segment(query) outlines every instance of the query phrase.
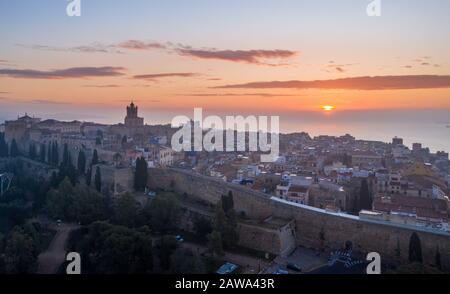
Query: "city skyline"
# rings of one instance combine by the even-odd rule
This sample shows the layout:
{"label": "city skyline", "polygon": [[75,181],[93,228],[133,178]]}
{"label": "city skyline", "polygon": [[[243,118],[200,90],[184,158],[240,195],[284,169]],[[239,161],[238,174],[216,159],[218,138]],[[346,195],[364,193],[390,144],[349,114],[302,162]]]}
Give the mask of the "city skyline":
{"label": "city skyline", "polygon": [[[4,15],[0,20],[0,25],[9,30],[3,30],[0,51],[0,121],[11,119],[26,112],[44,118],[93,121],[112,123],[120,121],[123,105],[133,99],[140,105],[141,111],[148,124],[169,123],[174,116],[191,113],[193,108],[201,107],[210,113],[223,116],[253,114],[280,115],[281,132],[307,131],[315,135],[352,133],[365,139],[386,140],[420,122],[428,127],[414,126],[433,150],[448,149],[444,139],[449,135],[450,111],[450,55],[447,49],[450,41],[443,36],[443,28],[450,24],[444,13],[450,8],[446,1],[437,1],[432,5],[418,1],[383,1],[381,17],[369,17],[366,12],[367,2],[354,0],[338,3],[334,1],[267,1],[262,5],[253,1],[241,3],[230,1],[211,4],[206,1],[134,1],[109,1],[107,6],[100,1],[82,1],[81,17],[66,16],[66,1],[52,1],[0,3],[0,9]],[[380,119],[390,125],[376,133],[369,123],[380,123]],[[405,139],[411,143],[423,138],[408,134]],[[325,105],[333,106],[332,111],[322,110]]]}

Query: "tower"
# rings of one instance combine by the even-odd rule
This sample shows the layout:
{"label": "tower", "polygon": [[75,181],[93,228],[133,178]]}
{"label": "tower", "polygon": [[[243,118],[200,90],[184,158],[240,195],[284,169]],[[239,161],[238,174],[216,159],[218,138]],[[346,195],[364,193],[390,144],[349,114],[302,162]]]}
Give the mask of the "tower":
{"label": "tower", "polygon": [[130,127],[139,127],[144,125],[144,119],[139,117],[138,116],[138,107],[133,103],[135,102],[131,102],[129,106],[127,106],[126,111],[127,109],[127,114],[124,121],[125,122],[125,126]]}

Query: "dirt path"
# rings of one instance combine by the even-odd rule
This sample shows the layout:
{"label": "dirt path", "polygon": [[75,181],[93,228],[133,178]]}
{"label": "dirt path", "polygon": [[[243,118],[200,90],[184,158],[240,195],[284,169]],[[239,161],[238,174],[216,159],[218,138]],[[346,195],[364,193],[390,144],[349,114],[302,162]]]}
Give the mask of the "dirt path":
{"label": "dirt path", "polygon": [[55,228],[57,232],[46,251],[41,253],[38,257],[38,265],[39,263],[38,272],[40,274],[56,274],[60,265],[65,261],[66,251],[65,249],[66,243],[71,231],[79,227],[76,225],[63,223],[59,226]]}

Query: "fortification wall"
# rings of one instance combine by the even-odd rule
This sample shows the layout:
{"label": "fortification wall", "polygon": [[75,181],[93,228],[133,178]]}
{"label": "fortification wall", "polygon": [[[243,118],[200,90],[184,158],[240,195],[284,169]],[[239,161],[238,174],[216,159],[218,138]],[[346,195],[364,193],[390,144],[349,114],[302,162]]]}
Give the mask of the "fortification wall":
{"label": "fortification wall", "polygon": [[[149,169],[149,186],[153,188],[172,189],[178,192],[186,193],[212,203],[217,203],[222,195],[232,190],[236,211],[256,220],[262,220],[271,215],[287,219],[291,218],[295,220],[296,232],[296,241],[298,245],[311,248],[321,248],[321,242],[328,250],[335,250],[343,247],[347,241],[351,241],[355,252],[365,253],[374,251],[379,252],[384,260],[398,260],[397,252],[400,248],[400,261],[408,261],[409,240],[412,233],[416,231],[421,241],[424,263],[434,264],[437,248],[441,255],[442,264],[448,269],[450,268],[450,235],[446,233],[437,233],[424,230],[385,223],[377,223],[366,220],[362,220],[357,217],[349,217],[325,212],[324,210],[315,209],[272,200],[269,195],[251,190],[245,187],[228,183],[209,177],[194,174],[190,171],[173,169]],[[322,242],[320,236],[324,238]]]}

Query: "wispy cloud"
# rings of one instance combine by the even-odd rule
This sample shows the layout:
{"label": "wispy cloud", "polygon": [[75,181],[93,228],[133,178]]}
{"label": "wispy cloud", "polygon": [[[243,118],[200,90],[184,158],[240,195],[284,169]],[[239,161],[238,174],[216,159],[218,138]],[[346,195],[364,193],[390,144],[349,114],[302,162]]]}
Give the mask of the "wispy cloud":
{"label": "wispy cloud", "polygon": [[132,77],[135,79],[141,79],[149,81],[156,81],[160,79],[174,77],[179,77],[183,78],[188,77],[192,77],[199,76],[199,74],[197,73],[183,72],[185,73],[162,73],[152,74],[148,74],[136,75]]}
{"label": "wispy cloud", "polygon": [[350,67],[356,65],[355,63],[345,64],[338,64],[333,61],[329,61],[328,64],[325,65],[325,71],[330,72],[330,69],[334,71],[334,72],[343,73],[348,71],[348,67]]}
{"label": "wispy cloud", "polygon": [[81,87],[90,88],[118,88],[122,86],[114,84],[113,84],[110,84],[106,85],[84,85]]}
{"label": "wispy cloud", "polygon": [[299,53],[295,51],[275,49],[277,50],[219,50],[214,48],[208,49],[196,49],[188,47],[182,47],[175,50],[179,55],[200,59],[211,59],[234,62],[246,63],[253,64],[277,66],[287,65],[287,63],[274,63],[268,61],[272,60],[284,60],[295,56]]}
{"label": "wispy cloud", "polygon": [[31,103],[42,104],[47,104],[60,105],[64,105],[69,104],[68,102],[58,101],[42,99],[34,99],[30,101]]}
{"label": "wispy cloud", "polygon": [[287,62],[281,62],[299,55],[297,51],[277,49],[271,50],[258,49],[250,50],[236,50],[209,48],[196,48],[176,43],[168,42],[162,43],[163,42],[135,40],[131,39],[116,43],[107,45],[99,43],[94,43],[87,45],[68,47],[62,47],[36,44],[32,45],[16,44],[16,46],[37,50],[83,53],[124,53],[124,50],[145,51],[162,50],[168,53],[198,59],[217,60],[271,66],[284,66],[291,65]]}
{"label": "wispy cloud", "polygon": [[324,80],[302,81],[298,80],[284,81],[276,81],[256,82],[240,84],[225,85],[211,88],[234,89],[259,89],[282,88],[309,89],[337,89],[360,90],[388,90],[411,89],[440,88],[450,88],[450,75],[407,75],[403,76],[379,76],[369,77],[371,76],[344,78],[340,79]]}
{"label": "wispy cloud", "polygon": [[128,41],[124,41],[117,44],[116,47],[124,49],[135,50],[144,50],[163,49],[167,49],[167,46],[164,44],[156,42],[148,42],[136,40],[126,40]]}
{"label": "wispy cloud", "polygon": [[267,97],[283,97],[296,96],[300,96],[298,95],[287,94],[267,93],[190,93],[186,94],[181,94],[177,96],[181,96],[202,97],[243,97],[248,96]]}
{"label": "wispy cloud", "polygon": [[120,76],[124,75],[123,71],[126,69],[122,67],[115,67],[107,66],[105,67],[78,67],[62,69],[45,71],[40,70],[24,69],[0,69],[0,76],[5,76],[13,78],[34,79],[61,79],[78,78],[101,77],[105,77]]}
{"label": "wispy cloud", "polygon": [[116,46],[112,45],[106,45],[99,43],[91,43],[93,44],[77,46],[69,47],[64,47],[45,45],[38,44],[30,45],[20,44],[16,44],[16,46],[36,50],[49,51],[62,52],[85,53],[123,53],[122,51],[118,50]]}

